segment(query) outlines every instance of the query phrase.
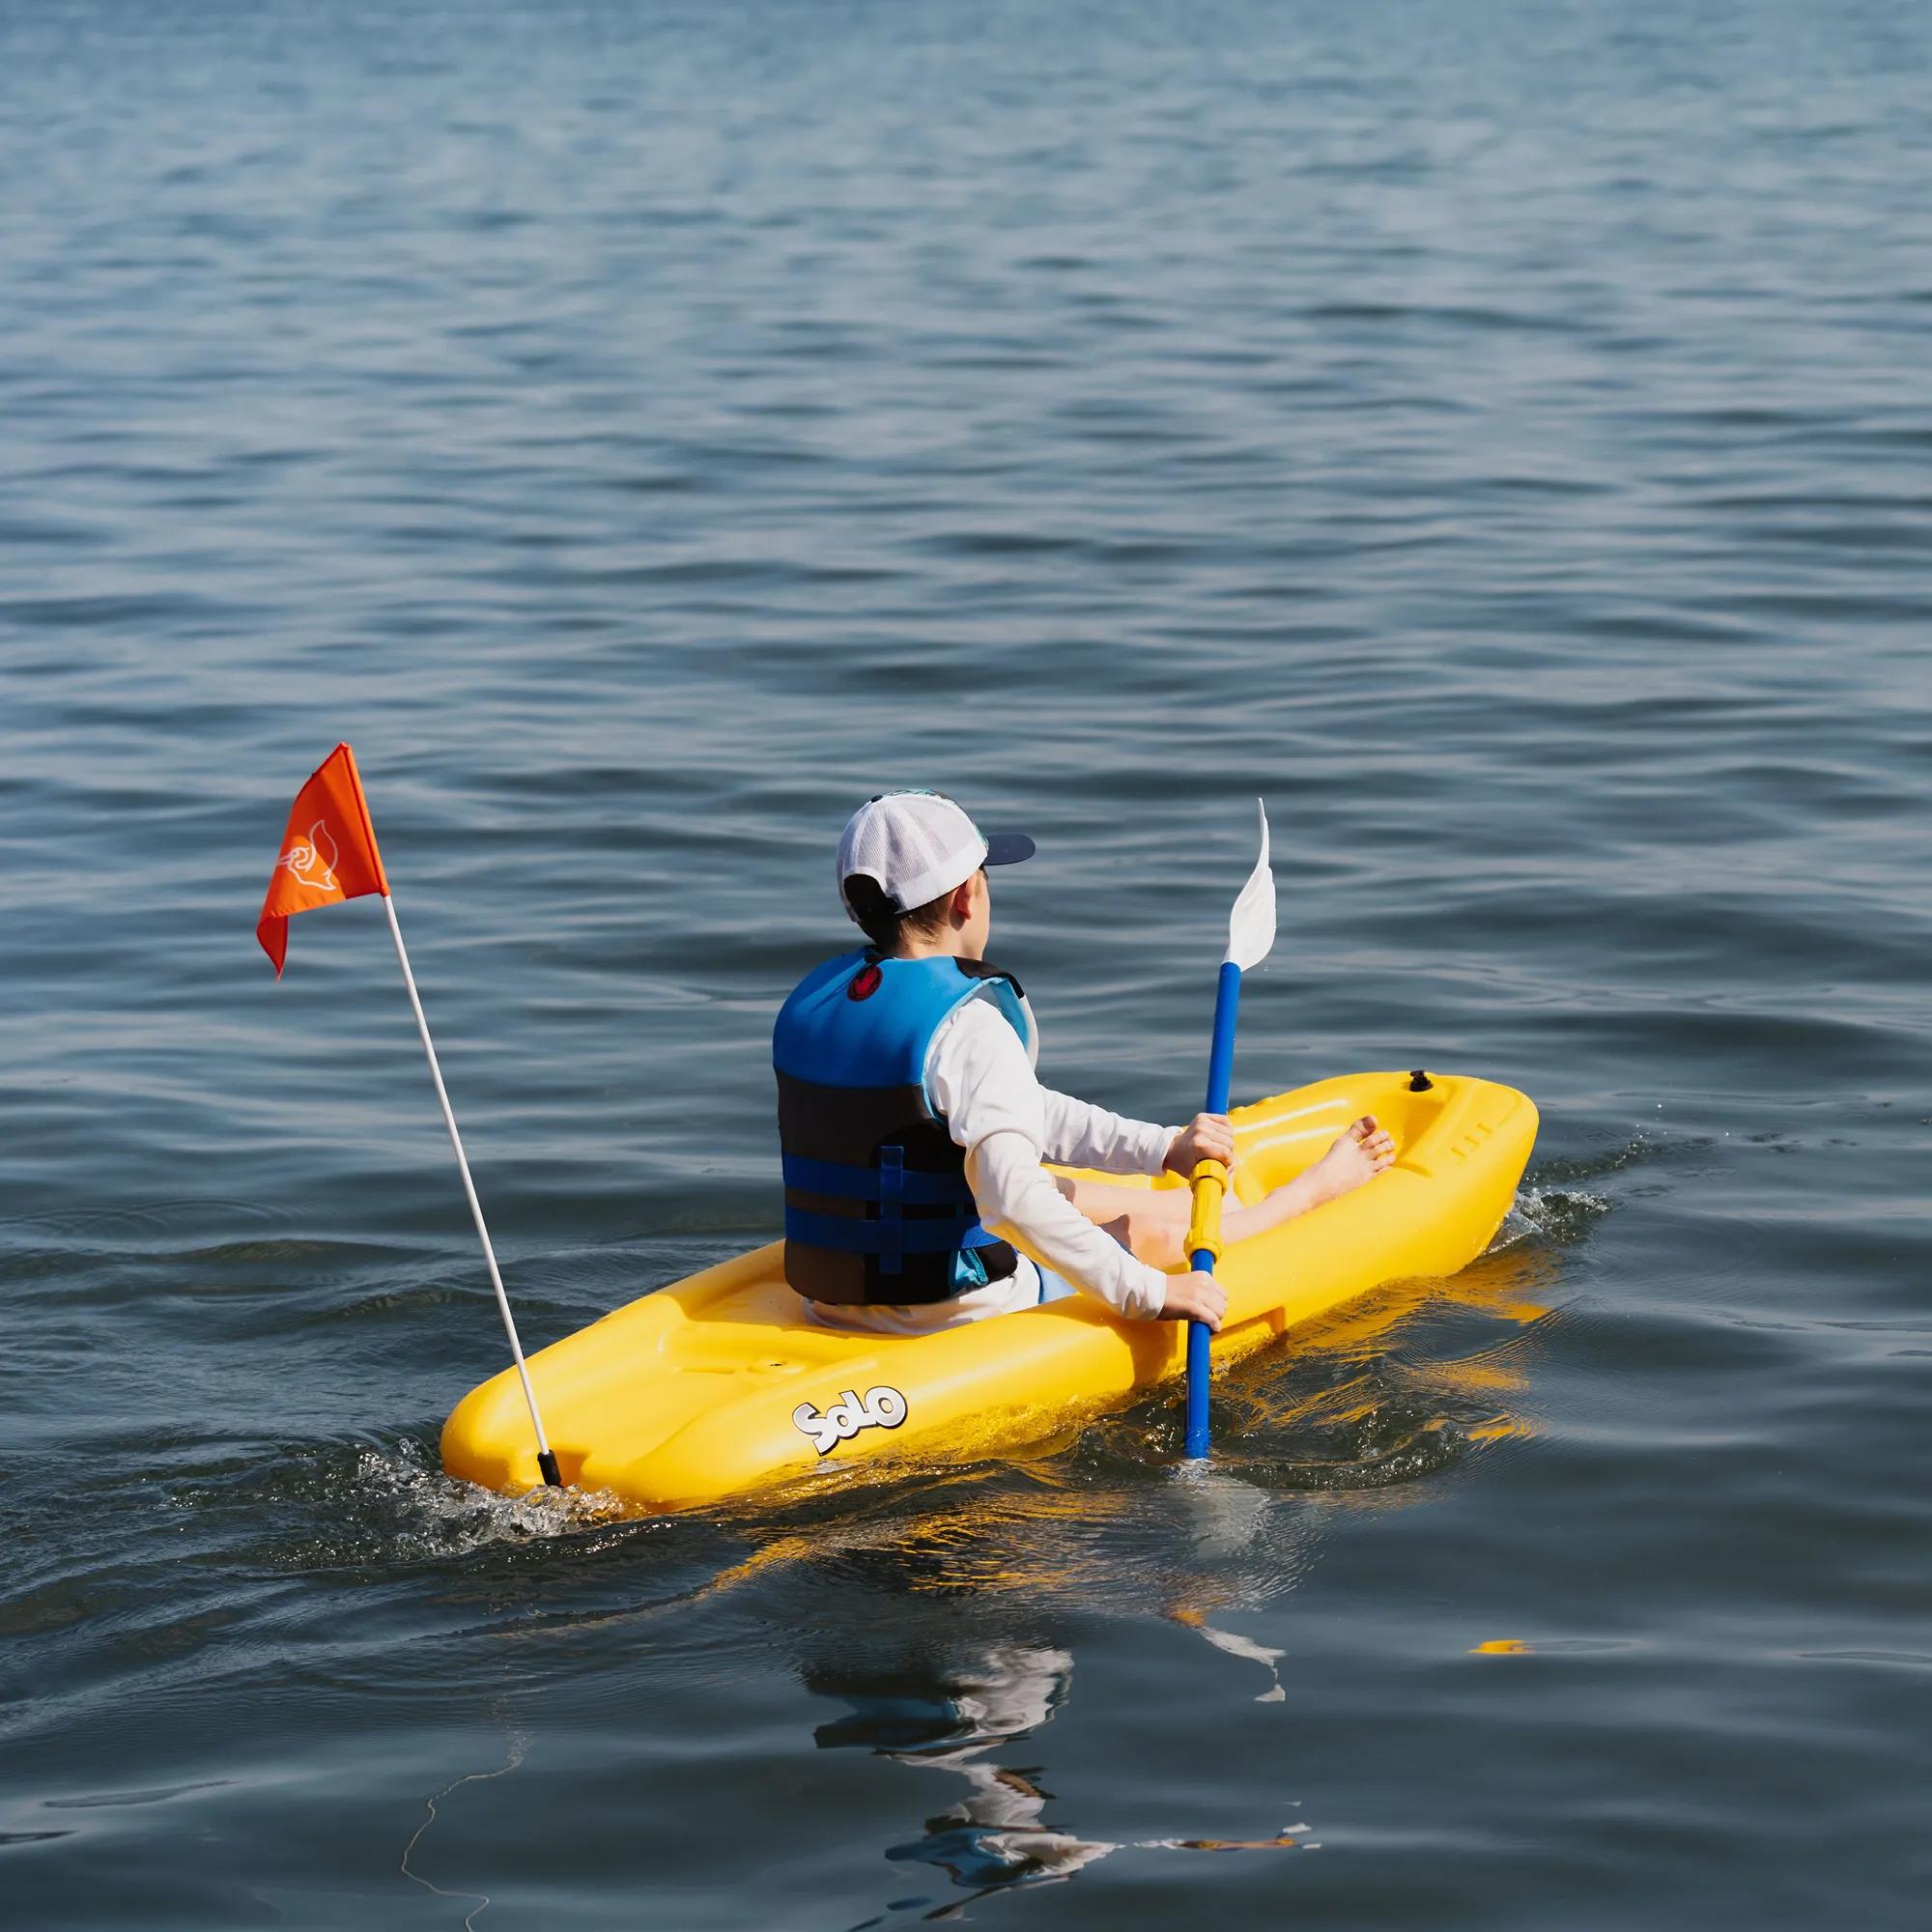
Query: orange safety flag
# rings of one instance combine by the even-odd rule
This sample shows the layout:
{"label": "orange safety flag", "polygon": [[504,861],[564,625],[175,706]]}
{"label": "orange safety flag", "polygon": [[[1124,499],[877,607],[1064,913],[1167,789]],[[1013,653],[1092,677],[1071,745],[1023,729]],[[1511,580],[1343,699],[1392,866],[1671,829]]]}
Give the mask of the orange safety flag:
{"label": "orange safety flag", "polygon": [[389,891],[352,749],[341,742],[298,792],[258,923],[257,936],[280,978],[286,958],[288,918],[306,910],[371,894],[388,895]]}

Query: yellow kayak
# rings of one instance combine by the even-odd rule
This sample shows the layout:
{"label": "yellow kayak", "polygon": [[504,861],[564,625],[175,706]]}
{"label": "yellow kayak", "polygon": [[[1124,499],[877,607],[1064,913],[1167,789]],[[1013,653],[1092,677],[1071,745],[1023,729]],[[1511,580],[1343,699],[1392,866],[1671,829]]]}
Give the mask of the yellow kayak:
{"label": "yellow kayak", "polygon": [[[756,1491],[894,1463],[979,1459],[1016,1449],[1183,1372],[1186,1323],[1124,1321],[1084,1295],[916,1338],[835,1332],[808,1321],[782,1272],[781,1243],[773,1243],[642,1296],[528,1358],[529,1372],[564,1481],[647,1513],[686,1509]],[[1215,1266],[1230,1306],[1211,1351],[1217,1369],[1387,1280],[1455,1273],[1487,1248],[1508,1210],[1536,1136],[1537,1109],[1520,1092],[1464,1076],[1366,1073],[1321,1082],[1234,1110],[1236,1197],[1253,1202],[1311,1165],[1355,1117],[1373,1112],[1397,1141],[1396,1164],[1358,1190],[1229,1248]],[[440,1441],[445,1470],[493,1490],[520,1494],[541,1484],[527,1410],[513,1370],[471,1390],[448,1418]],[[1107,1176],[1117,1185],[1184,1186],[1176,1177],[1142,1182]]]}

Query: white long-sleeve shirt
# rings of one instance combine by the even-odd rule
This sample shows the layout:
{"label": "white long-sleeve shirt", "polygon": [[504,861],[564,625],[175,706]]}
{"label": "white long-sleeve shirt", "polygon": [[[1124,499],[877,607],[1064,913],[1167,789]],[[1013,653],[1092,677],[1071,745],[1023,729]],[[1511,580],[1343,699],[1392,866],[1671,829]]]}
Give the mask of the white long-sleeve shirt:
{"label": "white long-sleeve shirt", "polygon": [[819,1319],[833,1325],[904,1334],[926,1332],[1036,1305],[1039,1296],[1038,1264],[1131,1318],[1156,1317],[1164,1305],[1166,1276],[1133,1255],[1081,1213],[1043,1172],[1043,1160],[1119,1173],[1158,1174],[1178,1129],[1126,1119],[1039,1085],[1025,1044],[1006,1018],[986,1001],[962,1006],[940,1027],[927,1052],[924,1086],[929,1103],[965,1152],[966,1173],[982,1224],[1022,1252],[1015,1273],[943,1302],[909,1306],[808,1304]]}

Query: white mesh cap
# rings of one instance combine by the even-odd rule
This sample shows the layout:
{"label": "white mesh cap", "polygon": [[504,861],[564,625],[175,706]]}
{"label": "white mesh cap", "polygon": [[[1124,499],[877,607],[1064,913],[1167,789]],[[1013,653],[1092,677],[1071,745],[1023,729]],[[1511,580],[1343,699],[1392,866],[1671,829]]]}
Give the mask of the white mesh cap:
{"label": "white mesh cap", "polygon": [[982,866],[1016,863],[1034,855],[1035,841],[1023,835],[984,836],[952,799],[932,791],[910,790],[885,794],[868,801],[850,818],[839,842],[837,876],[843,903],[843,882],[852,875],[870,877],[900,913],[923,905],[959,886]]}

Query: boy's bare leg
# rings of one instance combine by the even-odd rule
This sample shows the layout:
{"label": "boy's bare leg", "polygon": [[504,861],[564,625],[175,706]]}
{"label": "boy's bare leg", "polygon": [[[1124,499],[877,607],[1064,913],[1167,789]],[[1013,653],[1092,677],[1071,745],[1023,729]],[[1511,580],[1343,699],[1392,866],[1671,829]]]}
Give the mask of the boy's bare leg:
{"label": "boy's bare leg", "polygon": [[1252,1205],[1230,1204],[1224,1210],[1223,1230],[1230,1242],[1249,1238],[1299,1214],[1353,1191],[1392,1166],[1396,1156],[1394,1141],[1371,1114],[1354,1121],[1319,1160],[1293,1180]]}
{"label": "boy's bare leg", "polygon": [[1185,1191],[1138,1189],[1052,1174],[1055,1184],[1076,1208],[1142,1261],[1162,1268],[1177,1264],[1189,1214],[1189,1196]]}
{"label": "boy's bare leg", "polygon": [[[1223,1235],[1228,1243],[1243,1240],[1355,1189],[1385,1170],[1395,1159],[1394,1142],[1371,1115],[1356,1120],[1315,1164],[1292,1180],[1251,1206],[1229,1200],[1223,1208]],[[1145,1190],[1055,1175],[1056,1184],[1076,1208],[1142,1260],[1161,1268],[1179,1264],[1192,1207],[1186,1189]]]}

